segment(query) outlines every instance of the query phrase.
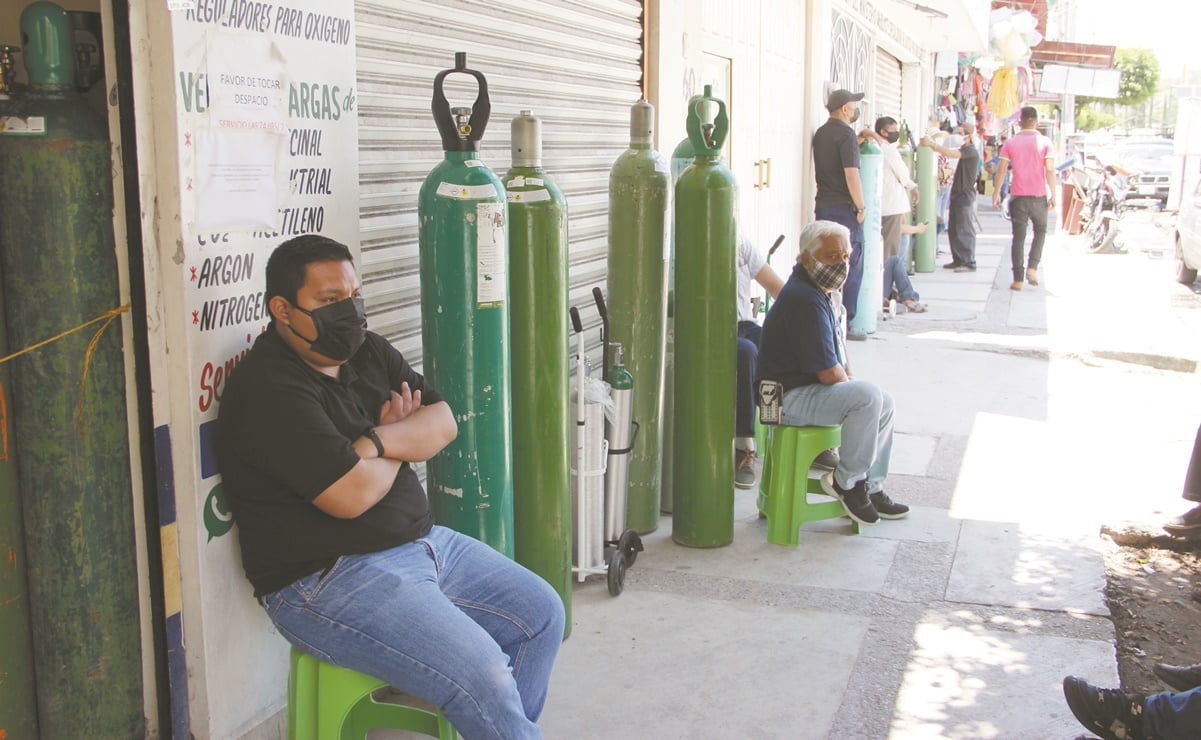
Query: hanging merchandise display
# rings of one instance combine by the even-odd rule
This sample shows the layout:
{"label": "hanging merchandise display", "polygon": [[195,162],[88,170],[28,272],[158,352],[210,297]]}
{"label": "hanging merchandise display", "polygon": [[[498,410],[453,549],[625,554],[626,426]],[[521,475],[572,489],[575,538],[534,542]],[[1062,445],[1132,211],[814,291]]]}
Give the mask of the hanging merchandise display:
{"label": "hanging merchandise display", "polygon": [[511,123],[512,167],[503,179],[509,211],[510,339],[514,348],[511,358],[515,559],[550,583],[560,595],[566,609],[566,636],[571,630],[571,528],[569,454],[570,437],[567,341],[568,263],[568,214],[566,198],[542,168],[542,122],[529,111],[522,111]]}
{"label": "hanging merchandise display", "polygon": [[851,327],[859,331],[871,334],[876,332],[883,299],[883,248],[881,228],[881,197],[883,158],[880,147],[869,138],[860,145],[860,172],[862,189],[866,211],[863,223],[863,230],[865,238],[862,259],[863,275],[855,317],[850,323]]}
{"label": "hanging merchandise display", "polygon": [[[737,186],[734,176],[721,160],[722,147],[730,129],[725,103],[714,97],[708,84],[702,97],[689,106],[686,128],[696,155],[695,162],[683,172],[676,185],[675,220],[677,254],[676,281],[683,288],[675,293],[675,386],[673,458],[673,540],[689,547],[715,547],[729,544],[733,537],[733,497],[736,370],[736,306]],[[711,120],[701,118],[707,110],[716,113]]]}
{"label": "hanging merchandise display", "polygon": [[658,527],[660,508],[664,414],[663,409],[670,250],[670,218],[671,186],[667,161],[653,149],[654,107],[642,99],[630,108],[630,146],[614,163],[609,180],[608,253],[608,302],[613,340],[624,346],[630,372],[638,379],[639,391],[633,400],[632,415],[640,429],[628,457],[629,477],[626,515],[628,526],[640,533],[649,533]]}
{"label": "hanging merchandise display", "polygon": [[[424,375],[448,402],[458,423],[458,438],[427,463],[428,494],[436,522],[474,537],[509,556],[513,556],[513,485],[511,455],[507,197],[500,179],[479,159],[478,150],[491,111],[485,75],[466,67],[466,53],[458,52],[454,68],[441,71],[435,76],[432,111],[444,147],[444,159],[429,173],[420,190],[418,205]],[[473,77],[479,88],[473,106],[452,108],[444,93],[444,81],[451,73]]]}
{"label": "hanging merchandise display", "polygon": [[[67,13],[52,2],[34,2],[23,11],[20,21],[30,93],[4,102],[0,135],[0,260],[9,345],[21,349],[89,322],[97,325],[62,337],[9,362],[13,385],[6,410],[14,419],[5,452],[18,459],[26,573],[32,632],[33,675],[22,674],[19,662],[0,667],[0,735],[13,737],[84,738],[145,737],[143,674],[128,425],[117,254],[113,231],[112,150],[105,120],[95,115],[75,88],[74,50]],[[35,690],[37,714],[36,732],[27,734],[8,722],[20,718],[20,699],[9,705],[11,687],[22,684]],[[4,631],[5,656],[18,635]]]}

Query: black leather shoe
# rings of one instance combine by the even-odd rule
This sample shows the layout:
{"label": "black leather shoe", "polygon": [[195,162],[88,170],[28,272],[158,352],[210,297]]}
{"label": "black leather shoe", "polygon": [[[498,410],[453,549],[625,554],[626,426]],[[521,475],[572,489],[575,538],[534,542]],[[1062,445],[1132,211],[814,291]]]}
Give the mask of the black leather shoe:
{"label": "black leather shoe", "polygon": [[1201,663],[1189,666],[1176,666],[1164,663],[1154,663],[1153,668],[1153,673],[1166,684],[1179,692],[1187,691],[1201,686]]}

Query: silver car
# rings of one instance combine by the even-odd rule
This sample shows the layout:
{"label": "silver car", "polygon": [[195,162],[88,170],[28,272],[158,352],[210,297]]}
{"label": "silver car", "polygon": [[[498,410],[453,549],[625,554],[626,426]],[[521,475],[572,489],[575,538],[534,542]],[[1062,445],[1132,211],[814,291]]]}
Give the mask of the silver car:
{"label": "silver car", "polygon": [[1201,180],[1191,193],[1183,195],[1176,221],[1175,250],[1177,273],[1176,278],[1180,283],[1191,285],[1197,278],[1198,269],[1201,268]]}
{"label": "silver car", "polygon": [[1130,182],[1129,199],[1156,199],[1162,204],[1167,202],[1174,159],[1172,141],[1165,139],[1126,140],[1118,144],[1117,151],[1119,161],[1122,167],[1134,174]]}

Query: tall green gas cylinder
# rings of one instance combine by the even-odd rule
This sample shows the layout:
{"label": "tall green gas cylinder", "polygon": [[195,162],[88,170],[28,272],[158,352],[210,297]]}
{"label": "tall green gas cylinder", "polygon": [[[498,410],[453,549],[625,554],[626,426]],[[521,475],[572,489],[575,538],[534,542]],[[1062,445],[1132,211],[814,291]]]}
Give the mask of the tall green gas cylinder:
{"label": "tall green gas cylinder", "polygon": [[884,298],[883,293],[883,249],[881,225],[882,221],[882,189],[883,157],[881,148],[869,138],[860,145],[860,175],[866,215],[863,222],[864,244],[861,260],[863,276],[858,298],[856,317],[849,323],[852,328],[870,334],[875,333]]}
{"label": "tall green gas cylinder", "polygon": [[[478,148],[491,112],[487,84],[482,73],[466,68],[466,53],[458,52],[453,69],[443,70],[435,76],[432,110],[442,141],[445,157],[428,175],[419,192],[419,242],[424,374],[449,404],[458,423],[458,438],[427,463],[427,488],[435,522],[479,539],[510,557],[514,556],[513,515],[512,440],[510,421],[508,238],[506,194],[499,178],[478,158]],[[445,78],[452,73],[473,76],[479,88],[473,106],[451,108],[443,89]]]}
{"label": "tall green gas cylinder", "polygon": [[[712,97],[711,86],[705,86],[705,94],[689,106],[687,128],[696,156],[695,163],[684,171],[675,187],[676,280],[675,315],[673,482],[673,541],[692,547],[715,547],[729,544],[733,539],[735,414],[736,408],[736,286],[737,186],[733,175],[721,161],[721,150],[729,129],[725,103]],[[702,110],[716,107],[716,115],[711,123],[702,120]]]}
{"label": "tall green gas cylinder", "polygon": [[666,326],[670,248],[670,219],[671,185],[668,162],[653,149],[654,107],[643,99],[631,106],[630,121],[631,135],[630,146],[612,165],[609,182],[608,254],[608,306],[611,338],[625,348],[626,365],[640,388],[633,398],[632,417],[640,429],[630,452],[625,525],[643,535],[658,528],[660,509]]}
{"label": "tall green gas cylinder", "polygon": [[566,635],[571,629],[571,553],[570,438],[568,340],[568,212],[566,198],[542,168],[541,121],[525,110],[511,124],[512,167],[503,179],[509,207],[510,322],[511,353],[515,560],[545,579],[559,594],[568,613]]}
{"label": "tall green gas cylinder", "polygon": [[916,272],[933,272],[936,266],[937,230],[934,226],[937,220],[937,198],[938,194],[937,173],[937,155],[931,147],[919,145],[917,149],[916,164],[919,199],[917,207],[917,221],[928,225],[925,233],[914,235],[914,259]]}
{"label": "tall green gas cylinder", "polygon": [[[21,462],[18,472],[24,529],[39,733],[45,738],[129,738],[145,736],[140,625],[121,321],[117,320],[97,337],[91,353],[88,346],[99,325],[67,336],[11,361],[13,432],[9,445]],[[31,92],[26,99],[11,101],[4,112],[25,124],[5,127],[0,137],[0,263],[10,348],[23,348],[105,314],[120,305],[113,216],[111,147],[105,124],[73,89],[73,47],[68,19],[61,6],[41,1],[26,7],[20,19]],[[29,675],[12,675],[6,667],[0,683],[31,681]]]}
{"label": "tall green gas cylinder", "polygon": [[[27,565],[13,437],[11,383],[7,365],[0,365],[0,637],[0,675],[7,676],[7,680],[0,680],[0,727],[12,738],[37,736],[33,654],[30,620],[30,601],[26,575]],[[0,300],[0,357],[9,354],[2,305]],[[0,104],[0,112],[6,113],[3,100]]]}

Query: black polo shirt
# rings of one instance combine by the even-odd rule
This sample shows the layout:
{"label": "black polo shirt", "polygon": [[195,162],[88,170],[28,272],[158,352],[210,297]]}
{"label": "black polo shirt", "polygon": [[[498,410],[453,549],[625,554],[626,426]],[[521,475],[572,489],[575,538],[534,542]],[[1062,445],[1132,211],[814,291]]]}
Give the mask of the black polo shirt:
{"label": "black polo shirt", "polygon": [[980,155],[972,141],[965,136],[965,141],[960,150],[960,158],[956,167],[951,186],[950,195],[951,202],[957,205],[971,205],[975,201],[977,193],[976,185],[980,164]]}
{"label": "black polo shirt", "polygon": [[390,491],[370,509],[355,519],[340,519],[321,512],[311,501],[360,461],[351,444],[369,426],[377,425],[382,404],[406,381],[413,391],[421,390],[423,406],[443,400],[383,337],[368,331],[363,347],[340,369],[339,378],[332,378],[310,367],[281,339],[273,323],[235,368],[222,395],[215,447],[224,491],[237,524],[244,568],[257,596],[272,593],[306,575],[328,568],[342,555],[382,551],[411,541],[427,534],[433,523],[426,496],[412,467],[406,463],[400,469]]}
{"label": "black polo shirt", "polygon": [[792,388],[820,383],[818,372],[846,363],[838,337],[838,321],[827,294],[815,285],[803,267],[798,263],[770,308],[764,322],[759,343],[758,379],[769,379],[783,383],[785,393]]}
{"label": "black polo shirt", "polygon": [[812,142],[814,165],[817,188],[815,203],[816,207],[844,204],[855,205],[846,180],[845,168],[860,168],[860,156],[856,132],[850,125],[831,117],[815,132]]}

